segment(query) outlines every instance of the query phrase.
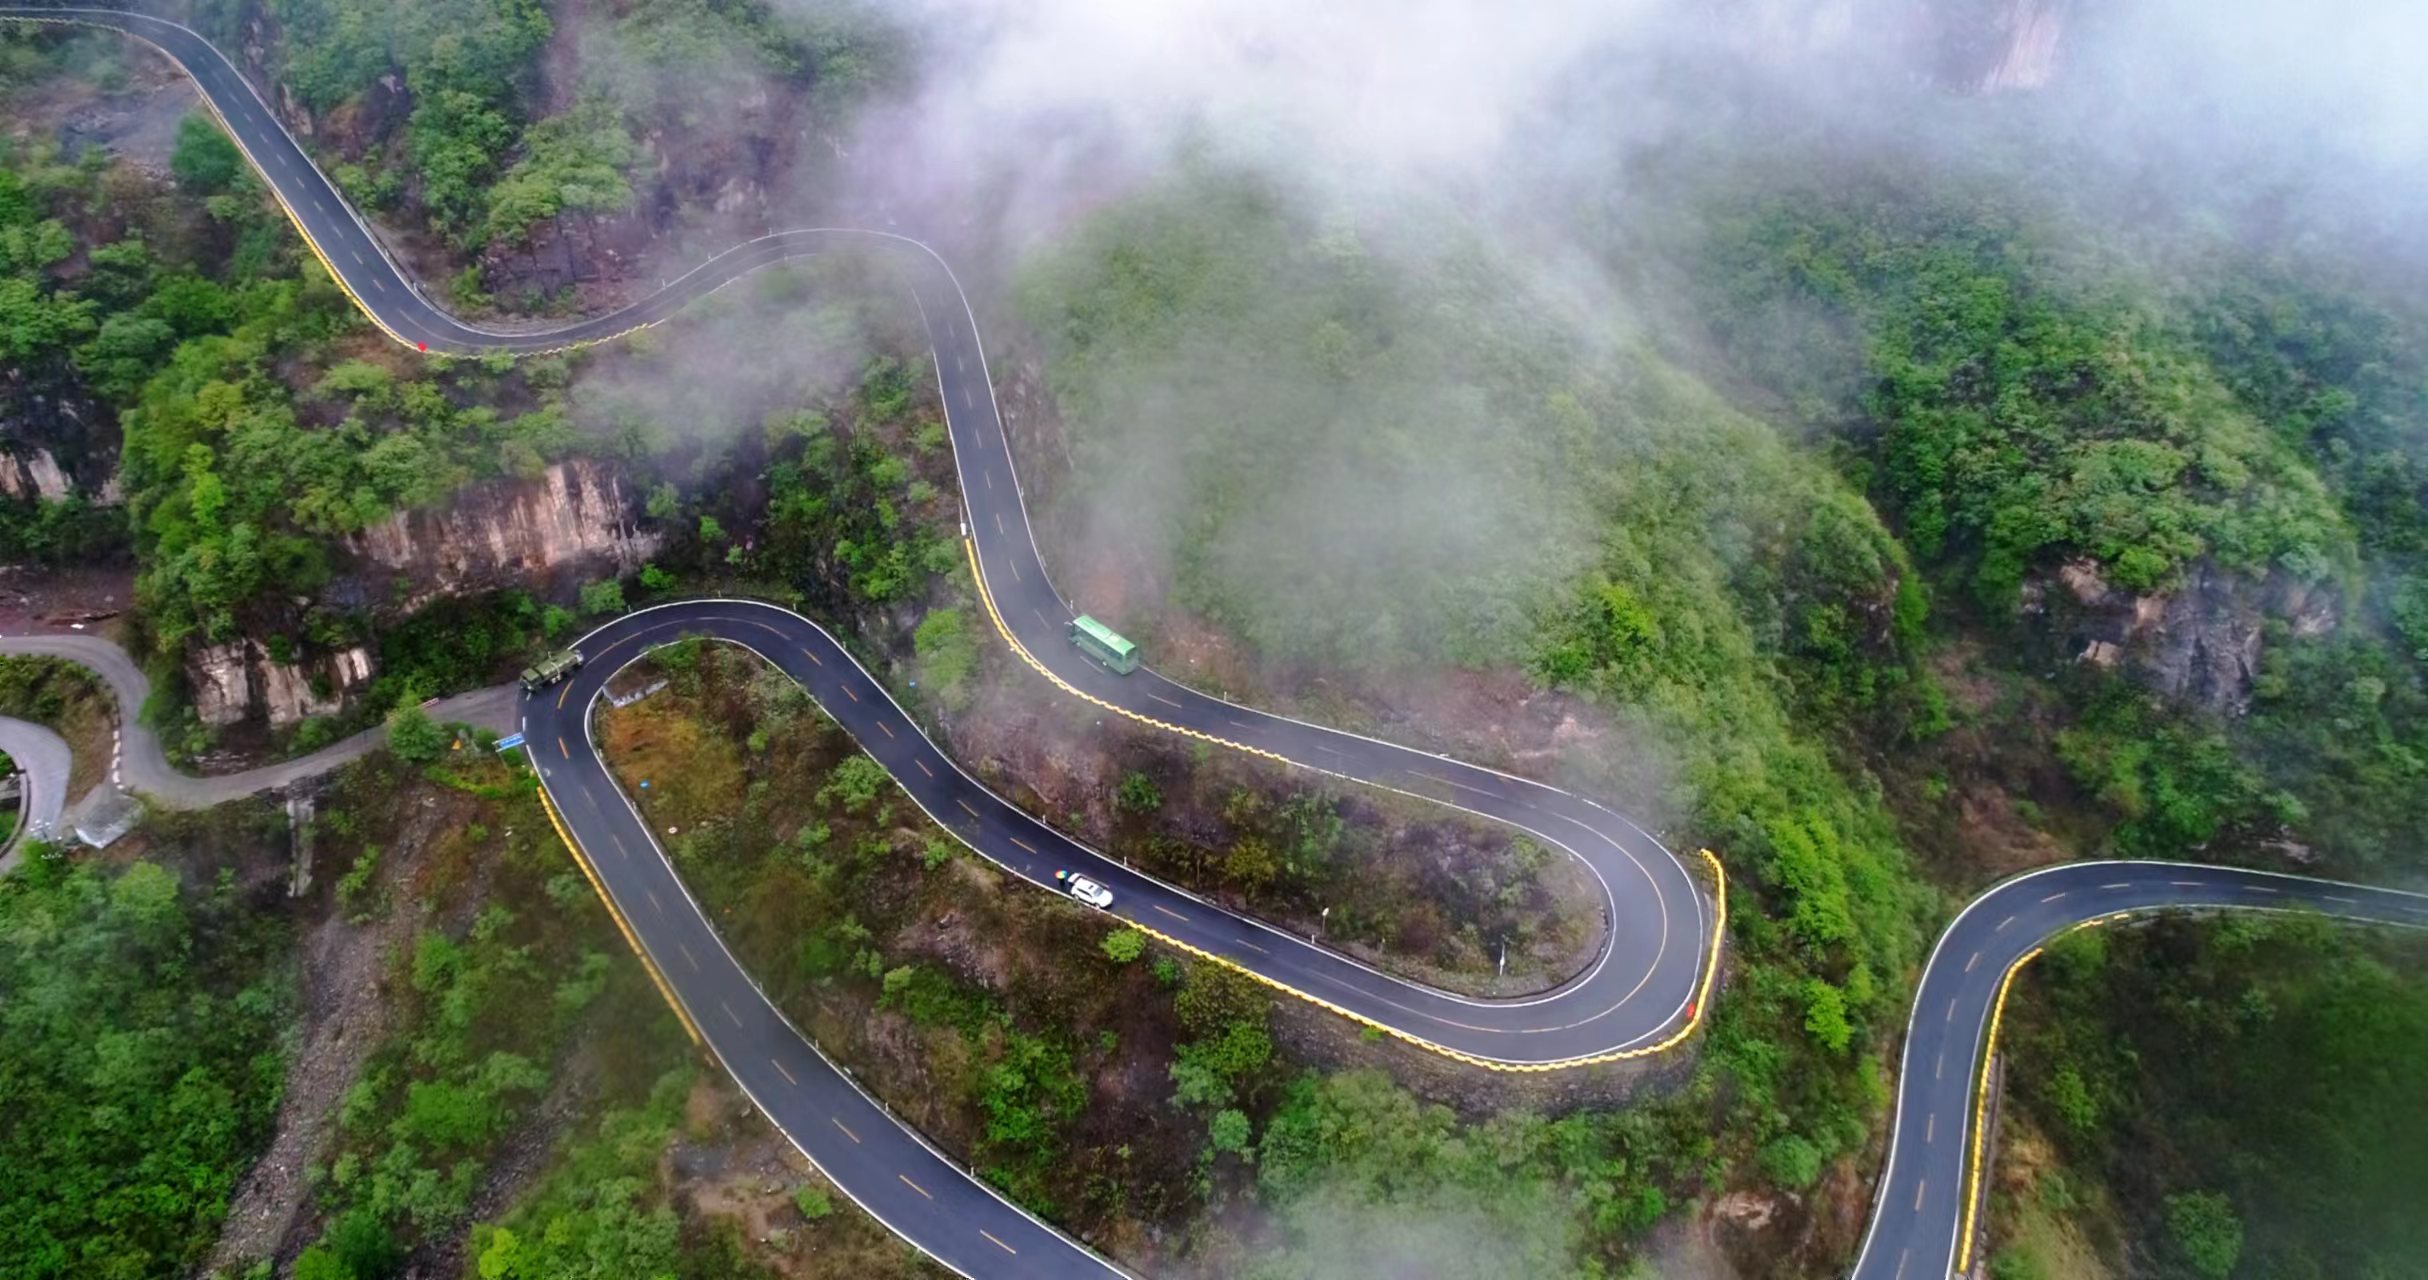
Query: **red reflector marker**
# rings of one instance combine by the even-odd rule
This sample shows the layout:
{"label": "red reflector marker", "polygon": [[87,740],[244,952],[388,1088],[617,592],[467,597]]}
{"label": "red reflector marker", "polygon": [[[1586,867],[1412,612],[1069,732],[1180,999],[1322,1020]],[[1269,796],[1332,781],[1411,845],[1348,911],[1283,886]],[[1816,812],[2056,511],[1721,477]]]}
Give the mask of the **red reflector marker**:
{"label": "red reflector marker", "polygon": [[428,349],[426,343],[421,342],[417,342],[416,345],[418,351],[426,353]]}

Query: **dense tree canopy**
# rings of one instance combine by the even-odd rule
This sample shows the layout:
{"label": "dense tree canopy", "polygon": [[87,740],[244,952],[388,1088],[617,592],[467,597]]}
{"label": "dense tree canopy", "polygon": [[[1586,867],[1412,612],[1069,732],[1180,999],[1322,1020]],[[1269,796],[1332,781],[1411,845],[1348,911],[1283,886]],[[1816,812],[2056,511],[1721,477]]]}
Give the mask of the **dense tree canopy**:
{"label": "dense tree canopy", "polygon": [[36,857],[0,884],[0,1103],[0,1253],[13,1277],[132,1279],[188,1272],[216,1238],[232,1189],[267,1137],[283,1077],[282,1036],[294,999],[287,927],[277,914],[260,912],[225,881],[202,891],[181,886],[175,871],[144,861],[117,872]]}

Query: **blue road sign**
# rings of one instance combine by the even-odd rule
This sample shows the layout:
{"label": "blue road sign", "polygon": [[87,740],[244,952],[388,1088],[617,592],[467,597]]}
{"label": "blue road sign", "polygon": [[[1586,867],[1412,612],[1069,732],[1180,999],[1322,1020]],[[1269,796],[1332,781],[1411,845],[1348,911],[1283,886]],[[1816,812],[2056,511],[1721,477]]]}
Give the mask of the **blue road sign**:
{"label": "blue road sign", "polygon": [[496,751],[506,751],[523,745],[525,741],[525,735],[519,732],[500,739],[496,744]]}

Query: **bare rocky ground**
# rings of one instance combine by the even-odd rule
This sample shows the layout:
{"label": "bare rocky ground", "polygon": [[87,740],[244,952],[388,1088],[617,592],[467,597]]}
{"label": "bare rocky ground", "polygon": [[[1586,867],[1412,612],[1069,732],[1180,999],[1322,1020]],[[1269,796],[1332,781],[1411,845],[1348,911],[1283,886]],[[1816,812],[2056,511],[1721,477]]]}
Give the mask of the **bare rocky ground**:
{"label": "bare rocky ground", "polygon": [[[308,1171],[325,1157],[331,1141],[339,1102],[392,1025],[393,1006],[387,997],[392,958],[408,948],[417,931],[435,922],[414,886],[428,870],[424,854],[461,823],[460,796],[425,792],[413,806],[411,817],[381,860],[374,899],[384,905],[358,925],[333,907],[299,939],[300,1016],[291,1038],[277,1126],[271,1144],[237,1188],[219,1242],[200,1275],[253,1258],[275,1257],[287,1263],[313,1238]],[[468,911],[482,897],[475,888],[457,912]],[[320,868],[315,877],[332,880],[344,868]]]}

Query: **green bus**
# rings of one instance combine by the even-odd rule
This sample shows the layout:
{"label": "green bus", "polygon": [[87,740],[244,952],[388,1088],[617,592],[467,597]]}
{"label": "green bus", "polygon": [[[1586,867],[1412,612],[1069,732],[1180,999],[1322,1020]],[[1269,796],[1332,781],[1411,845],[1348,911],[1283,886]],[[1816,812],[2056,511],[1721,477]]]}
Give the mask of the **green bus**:
{"label": "green bus", "polygon": [[1137,647],[1117,633],[1089,616],[1081,615],[1069,624],[1068,637],[1074,645],[1117,674],[1129,674],[1137,669],[1139,661]]}

